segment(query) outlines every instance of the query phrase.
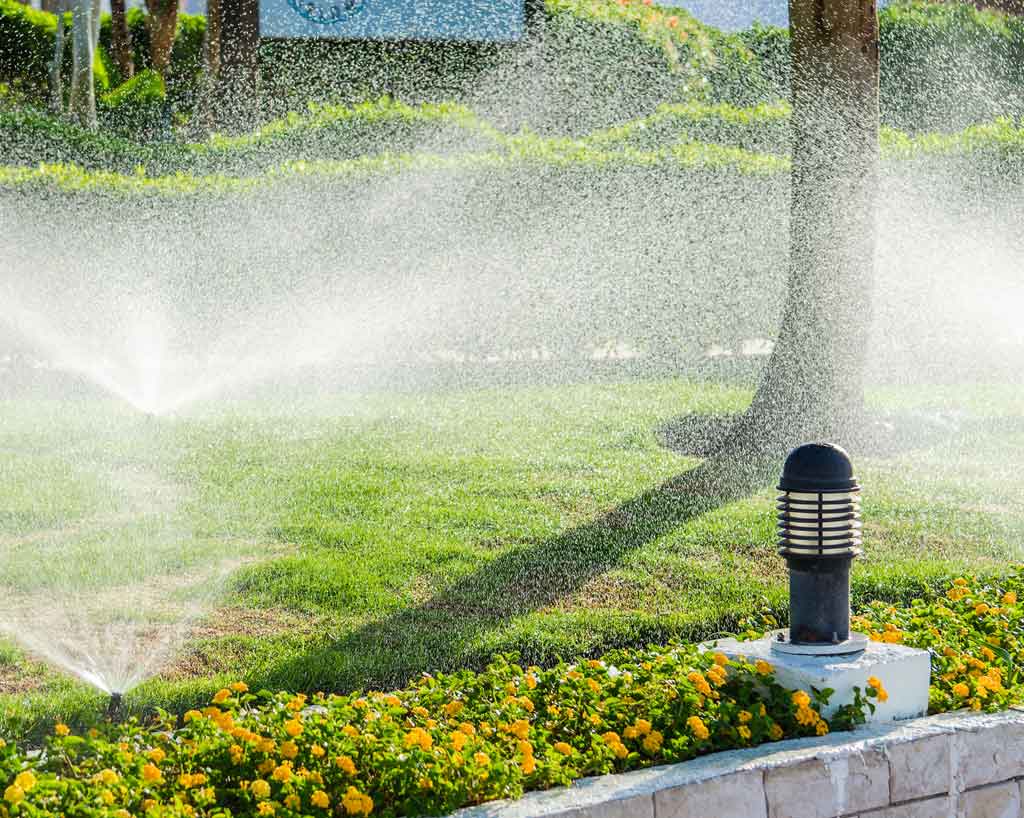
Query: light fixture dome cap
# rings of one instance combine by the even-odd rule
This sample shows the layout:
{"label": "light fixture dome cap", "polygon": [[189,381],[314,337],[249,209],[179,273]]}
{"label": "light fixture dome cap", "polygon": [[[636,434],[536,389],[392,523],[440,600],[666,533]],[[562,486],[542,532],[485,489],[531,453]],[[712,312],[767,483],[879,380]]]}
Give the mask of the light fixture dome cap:
{"label": "light fixture dome cap", "polygon": [[786,458],[778,489],[789,492],[842,492],[859,491],[860,487],[853,473],[853,467],[849,455],[842,447],[827,443],[808,443],[794,448]]}

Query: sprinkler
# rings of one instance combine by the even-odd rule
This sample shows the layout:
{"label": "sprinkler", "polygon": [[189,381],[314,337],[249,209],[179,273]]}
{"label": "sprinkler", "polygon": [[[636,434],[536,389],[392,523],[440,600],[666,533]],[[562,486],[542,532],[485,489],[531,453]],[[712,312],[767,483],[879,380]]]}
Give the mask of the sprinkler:
{"label": "sprinkler", "polygon": [[119,692],[111,692],[105,715],[107,720],[111,722],[118,723],[124,720],[123,694]]}
{"label": "sprinkler", "polygon": [[796,447],[787,457],[779,483],[778,514],[779,553],[785,558],[789,574],[790,629],[778,633],[772,644],[773,650],[789,653],[816,654],[837,654],[859,652],[866,646],[866,636],[850,633],[850,571],[853,560],[861,554],[860,491],[848,454],[840,447],[825,443],[812,443]]}

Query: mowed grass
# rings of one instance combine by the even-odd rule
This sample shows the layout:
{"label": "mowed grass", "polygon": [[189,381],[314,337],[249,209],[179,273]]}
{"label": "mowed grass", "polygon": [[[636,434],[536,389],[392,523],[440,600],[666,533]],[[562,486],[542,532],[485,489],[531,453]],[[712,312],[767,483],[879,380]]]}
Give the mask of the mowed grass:
{"label": "mowed grass", "polygon": [[[657,488],[700,462],[660,446],[656,429],[679,414],[717,415],[743,410],[751,392],[713,383],[634,383],[411,394],[348,395],[293,403],[232,403],[167,419],[145,418],[107,403],[7,402],[0,412],[0,448],[5,456],[0,491],[0,576],[6,589],[27,593],[51,590],[56,607],[150,577],[165,583],[168,595],[187,594],[174,579],[225,563],[234,567],[215,595],[201,595],[201,611],[168,667],[128,696],[136,712],[157,706],[180,710],[202,701],[226,680],[242,678],[255,688],[347,690],[395,685],[420,672],[482,663],[495,652],[512,651],[539,663],[623,645],[709,636],[731,629],[740,617],[765,606],[785,610],[785,570],[774,543],[774,489],[769,485],[737,500],[699,504]],[[874,391],[870,403],[892,416],[900,445],[887,455],[857,455],[856,464],[864,489],[866,556],[854,568],[855,597],[902,600],[960,570],[993,571],[1018,558],[1024,527],[1024,399],[1011,387],[971,387]],[[31,735],[58,719],[86,723],[99,717],[103,698],[13,646],[0,652],[0,732],[15,738]]]}

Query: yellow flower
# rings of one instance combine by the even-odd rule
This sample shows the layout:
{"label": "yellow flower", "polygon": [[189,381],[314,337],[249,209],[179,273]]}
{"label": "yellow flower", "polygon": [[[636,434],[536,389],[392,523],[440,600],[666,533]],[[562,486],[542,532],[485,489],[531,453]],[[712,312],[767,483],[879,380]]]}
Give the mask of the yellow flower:
{"label": "yellow flower", "polygon": [[24,791],[16,785],[10,785],[5,789],[4,797],[6,801],[12,804],[18,804],[24,799],[25,795]]}
{"label": "yellow flower", "polygon": [[71,732],[69,727],[63,723],[59,723],[54,726],[54,731],[57,736],[64,737],[68,736]]}
{"label": "yellow flower", "polygon": [[820,736],[826,735],[830,731],[827,724],[824,720],[817,722],[816,729],[816,734]]}
{"label": "yellow flower", "polygon": [[599,682],[592,678],[587,679],[587,684],[590,690],[595,693],[600,692],[601,688]]}
{"label": "yellow flower", "polygon": [[783,730],[779,724],[773,723],[769,729],[769,736],[771,740],[776,741],[780,740],[784,734]]}
{"label": "yellow flower", "polygon": [[989,607],[986,603],[982,602],[977,604],[974,609],[974,613],[979,616],[983,616],[989,612]]}
{"label": "yellow flower", "polygon": [[620,742],[615,744],[610,745],[617,759],[623,759],[628,756],[629,752],[625,745]]}
{"label": "yellow flower", "polygon": [[322,746],[318,744],[313,744],[310,748],[310,752],[315,758],[319,758],[324,756],[326,752]]}
{"label": "yellow flower", "polygon": [[961,577],[957,578],[953,581],[954,586],[965,587],[968,585],[968,581],[965,578]]}
{"label": "yellow flower", "polygon": [[236,681],[229,686],[231,690],[237,693],[244,693],[249,690],[248,685],[244,682],[240,681]]}
{"label": "yellow flower", "polygon": [[767,675],[774,672],[774,667],[768,662],[759,658],[755,663],[756,672],[762,675]]}
{"label": "yellow flower", "polygon": [[749,722],[753,717],[751,713],[745,710],[741,710],[737,716],[738,720],[741,724],[745,724]]}
{"label": "yellow flower", "polygon": [[183,719],[185,723],[202,718],[202,713],[197,710],[189,710],[184,714]]}
{"label": "yellow flower", "polygon": [[451,742],[456,751],[461,751],[469,740],[467,735],[460,731],[455,731],[450,735]]}
{"label": "yellow flower", "polygon": [[401,699],[397,696],[393,694],[389,694],[383,697],[384,703],[391,707],[398,707],[402,705]]}
{"label": "yellow flower", "polygon": [[293,772],[290,762],[285,762],[274,769],[272,776],[274,779],[280,782],[285,783],[291,780]]}
{"label": "yellow flower", "polygon": [[645,719],[636,719],[635,726],[640,735],[646,735],[651,731],[652,727],[651,722]]}
{"label": "yellow flower", "polygon": [[567,743],[563,741],[554,743],[553,747],[556,751],[562,754],[567,756],[572,754],[573,748]]}
{"label": "yellow flower", "polygon": [[970,690],[967,684],[961,682],[953,686],[953,693],[961,698],[965,698],[970,695]]}
{"label": "yellow flower", "polygon": [[709,731],[703,721],[698,716],[692,716],[687,719],[687,725],[696,738],[701,741],[705,740],[710,736]]}
{"label": "yellow flower", "polygon": [[405,735],[404,743],[406,748],[417,746],[424,750],[429,750],[432,746],[433,740],[430,734],[423,729],[418,727],[414,727]]}
{"label": "yellow flower", "polygon": [[867,679],[867,685],[873,688],[878,689],[882,687],[882,683],[876,676],[872,676]]}
{"label": "yellow flower", "polygon": [[524,719],[520,719],[513,723],[507,728],[508,732],[520,739],[524,740],[528,737],[529,729],[529,722]]}
{"label": "yellow flower", "polygon": [[1001,600],[1003,604],[1007,605],[1011,605],[1016,604],[1018,598],[1016,592],[1010,591],[1003,595]]}
{"label": "yellow flower", "polygon": [[152,782],[158,782],[162,780],[163,776],[160,770],[152,763],[148,763],[143,767],[142,776],[145,781]]}
{"label": "yellow flower", "polygon": [[727,665],[729,660],[724,654],[720,653],[715,653],[713,657],[713,661],[719,666],[723,666]]}
{"label": "yellow flower", "polygon": [[303,733],[303,726],[298,719],[293,719],[286,722],[284,726],[286,733],[293,738],[297,737]]}
{"label": "yellow flower", "polygon": [[443,708],[446,714],[450,717],[456,716],[464,707],[464,702],[457,700],[445,704]]}
{"label": "yellow flower", "polygon": [[348,775],[352,776],[356,775],[356,767],[352,759],[348,756],[340,756],[335,759],[336,765],[344,772]]}
{"label": "yellow flower", "polygon": [[284,758],[293,759],[298,755],[298,748],[295,742],[289,741],[281,742],[280,749],[280,753]]}
{"label": "yellow flower", "polygon": [[536,767],[536,762],[533,756],[524,756],[520,764],[522,770],[524,774],[529,775],[535,771]]}
{"label": "yellow flower", "polygon": [[801,690],[798,690],[792,694],[792,703],[801,708],[805,708],[809,706],[810,702],[810,698],[807,693]]}
{"label": "yellow flower", "polygon": [[658,730],[652,730],[645,738],[642,744],[643,748],[649,753],[653,754],[657,753],[660,749],[663,742],[663,736]]}
{"label": "yellow flower", "polygon": [[342,728],[342,733],[350,737],[358,737],[360,734],[359,729],[349,723]]}
{"label": "yellow flower", "polygon": [[100,794],[101,800],[108,806],[114,803],[116,799],[114,795],[111,791],[107,790],[103,790]]}
{"label": "yellow flower", "polygon": [[796,719],[799,724],[806,726],[813,725],[817,723],[820,717],[817,712],[806,706],[800,706],[797,711],[796,715]]}
{"label": "yellow flower", "polygon": [[145,812],[149,812],[158,806],[158,803],[155,799],[149,798],[142,801],[142,807]]}
{"label": "yellow flower", "polygon": [[322,809],[327,809],[330,804],[330,799],[327,793],[322,790],[315,790],[310,798],[311,803],[316,807]]}
{"label": "yellow flower", "polygon": [[623,730],[623,734],[624,738],[629,739],[636,739],[640,734],[638,729],[634,726],[628,726]]}
{"label": "yellow flower", "polygon": [[218,705],[222,704],[231,697],[231,690],[222,687],[214,696],[212,700],[214,704]]}
{"label": "yellow flower", "polygon": [[[30,791],[36,786],[37,782],[36,776],[30,771],[23,771],[15,777],[14,784],[26,792]],[[117,781],[119,777],[117,773],[112,770],[105,770],[100,775],[103,782],[109,784]]]}
{"label": "yellow flower", "polygon": [[160,764],[166,758],[166,754],[164,750],[160,748],[154,748],[147,753],[147,757],[155,764]]}
{"label": "yellow flower", "polygon": [[490,757],[486,753],[482,752],[476,752],[473,757],[475,763],[481,766],[489,765],[490,761]]}
{"label": "yellow flower", "polygon": [[270,783],[263,779],[257,779],[252,782],[249,789],[256,798],[261,799],[269,798],[271,791]]}
{"label": "yellow flower", "polygon": [[475,735],[476,729],[473,725],[468,722],[463,722],[458,726],[458,730],[470,736]]}
{"label": "yellow flower", "polygon": [[258,805],[258,814],[261,816],[272,816],[275,812],[275,808],[273,804],[268,802],[263,802]]}
{"label": "yellow flower", "polygon": [[374,804],[370,796],[361,793],[354,787],[350,787],[343,799],[342,804],[346,812],[351,815],[368,815],[372,812]]}
{"label": "yellow flower", "polygon": [[751,732],[750,728],[745,725],[741,725],[741,726],[737,728],[739,734],[743,739],[748,740],[751,738]]}
{"label": "yellow flower", "polygon": [[621,738],[616,732],[612,731],[608,731],[602,735],[602,739],[606,744],[613,745],[621,742]]}
{"label": "yellow flower", "polygon": [[536,677],[532,674],[528,674],[525,678],[525,682],[528,690],[534,690],[537,685],[537,681]]}
{"label": "yellow flower", "polygon": [[239,744],[233,744],[229,749],[229,753],[234,764],[239,764],[242,760],[244,756],[244,750]]}
{"label": "yellow flower", "polygon": [[285,807],[292,810],[297,811],[301,808],[301,798],[298,794],[292,793],[287,796],[284,800]]}
{"label": "yellow flower", "polygon": [[[107,768],[99,772],[96,777],[98,781],[107,785],[111,785],[117,782],[120,777],[117,772],[112,769]],[[27,782],[22,780],[22,776],[33,776],[30,772],[20,774],[15,780],[15,783],[27,791],[31,789],[34,784],[34,775],[31,785],[26,786]]]}

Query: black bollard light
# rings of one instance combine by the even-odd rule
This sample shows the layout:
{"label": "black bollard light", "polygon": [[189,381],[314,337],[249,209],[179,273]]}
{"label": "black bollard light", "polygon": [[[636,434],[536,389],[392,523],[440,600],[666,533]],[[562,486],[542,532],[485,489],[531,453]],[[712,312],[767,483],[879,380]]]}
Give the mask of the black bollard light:
{"label": "black bollard light", "polygon": [[119,692],[111,692],[107,707],[105,716],[108,721],[115,723],[123,722],[125,717],[123,695]]}
{"label": "black bollard light", "polygon": [[785,557],[789,574],[790,608],[790,629],[777,634],[772,648],[790,653],[829,654],[857,652],[865,647],[866,639],[860,634],[850,635],[850,572],[852,561],[861,554],[860,490],[848,454],[840,447],[825,443],[812,443],[796,447],[787,457],[779,483],[778,514],[779,553]]}

